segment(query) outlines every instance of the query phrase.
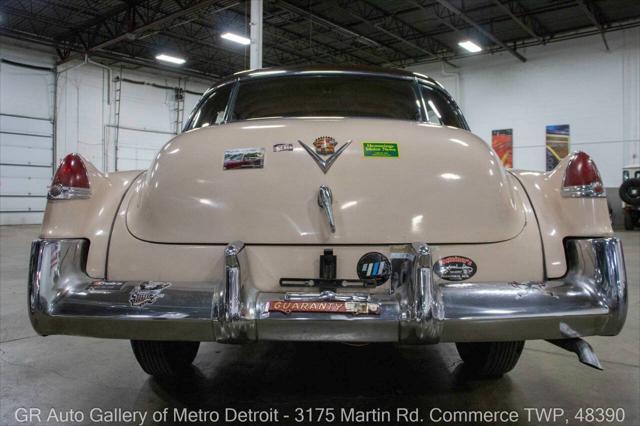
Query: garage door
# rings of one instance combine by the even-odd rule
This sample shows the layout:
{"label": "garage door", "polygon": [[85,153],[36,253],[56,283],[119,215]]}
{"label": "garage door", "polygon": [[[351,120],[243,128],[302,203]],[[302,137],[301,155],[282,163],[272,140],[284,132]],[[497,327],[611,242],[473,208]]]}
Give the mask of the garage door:
{"label": "garage door", "polygon": [[180,103],[176,100],[174,87],[151,84],[139,84],[127,79],[116,80],[116,111],[119,107],[117,125],[108,125],[106,133],[111,146],[115,146],[115,170],[123,170],[146,169],[163,145],[176,135],[176,128],[181,128],[183,122],[202,95],[184,90],[184,98]]}
{"label": "garage door", "polygon": [[[160,149],[165,143],[175,135],[175,133],[157,130],[120,127],[117,139],[116,164],[116,170],[120,171],[125,170],[133,170],[146,169]],[[115,126],[109,130],[112,132],[116,131]]]}
{"label": "garage door", "polygon": [[46,190],[51,180],[53,168],[53,121],[51,115],[52,111],[54,76],[50,69],[35,67],[27,67],[4,60],[0,64],[0,224],[27,224],[41,223],[46,201]]}

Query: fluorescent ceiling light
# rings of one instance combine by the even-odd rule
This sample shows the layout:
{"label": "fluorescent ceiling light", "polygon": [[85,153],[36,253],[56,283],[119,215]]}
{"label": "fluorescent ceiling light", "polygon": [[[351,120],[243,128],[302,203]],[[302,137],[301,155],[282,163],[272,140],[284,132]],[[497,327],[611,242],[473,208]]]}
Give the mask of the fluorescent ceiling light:
{"label": "fluorescent ceiling light", "polygon": [[476,53],[482,51],[482,48],[473,42],[469,40],[468,40],[457,43],[459,46],[472,53]]}
{"label": "fluorescent ceiling light", "polygon": [[221,35],[222,38],[238,43],[244,45],[249,45],[251,42],[249,38],[228,32]]}
{"label": "fluorescent ceiling light", "polygon": [[160,54],[156,56],[157,61],[158,60],[163,61],[175,64],[180,65],[184,64],[186,61],[185,59],[172,56],[164,54]]}

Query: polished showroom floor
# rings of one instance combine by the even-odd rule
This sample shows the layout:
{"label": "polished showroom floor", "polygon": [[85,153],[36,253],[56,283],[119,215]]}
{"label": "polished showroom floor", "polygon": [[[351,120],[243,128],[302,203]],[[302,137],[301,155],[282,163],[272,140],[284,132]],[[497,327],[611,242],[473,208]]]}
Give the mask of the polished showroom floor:
{"label": "polished showroom floor", "polygon": [[40,337],[31,328],[26,312],[26,282],[30,241],[37,236],[38,226],[0,227],[0,376],[1,384],[0,425],[18,424],[14,414],[19,407],[37,407],[47,414],[51,408],[61,411],[80,410],[88,416],[90,409],[162,410],[166,407],[213,410],[229,407],[240,409],[278,409],[292,413],[296,407],[321,407],[370,409],[420,408],[421,418],[427,422],[429,410],[435,407],[445,410],[519,410],[522,424],[528,424],[523,407],[541,408],[560,407],[568,411],[568,424],[578,424],[572,416],[581,407],[624,408],[626,416],[623,424],[640,425],[640,332],[639,328],[640,232],[619,232],[624,244],[630,287],[630,308],[626,326],[620,336],[588,338],[605,368],[602,372],[580,364],[575,356],[543,341],[529,341],[516,369],[499,380],[483,381],[468,377],[462,368],[454,346],[447,344],[425,347],[398,347],[387,345],[356,347],[337,344],[275,344],[265,343],[242,346],[203,343],[192,373],[178,383],[162,383],[150,378],[138,367],[127,341],[60,336]]}

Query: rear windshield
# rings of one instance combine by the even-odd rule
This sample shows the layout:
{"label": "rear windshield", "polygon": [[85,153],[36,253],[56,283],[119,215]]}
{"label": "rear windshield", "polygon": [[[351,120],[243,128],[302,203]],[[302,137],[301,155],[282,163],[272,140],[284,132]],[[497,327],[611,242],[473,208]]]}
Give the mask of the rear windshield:
{"label": "rear windshield", "polygon": [[444,90],[426,82],[385,76],[332,74],[279,76],[266,78],[244,79],[224,85],[208,92],[195,108],[184,130],[245,120],[286,117],[372,117],[416,121],[468,129],[465,119],[456,104]]}
{"label": "rear windshield", "polygon": [[231,118],[232,121],[272,117],[308,117],[312,116],[373,117],[409,120],[419,120],[421,116],[413,81],[407,80],[366,76],[341,76],[314,75],[241,81]]}

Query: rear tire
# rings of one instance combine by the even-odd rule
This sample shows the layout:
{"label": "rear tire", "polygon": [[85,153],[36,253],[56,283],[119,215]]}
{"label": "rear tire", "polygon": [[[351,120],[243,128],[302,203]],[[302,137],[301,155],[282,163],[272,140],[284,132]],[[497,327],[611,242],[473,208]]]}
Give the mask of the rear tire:
{"label": "rear tire", "polygon": [[182,373],[188,371],[196,356],[201,342],[164,341],[150,341],[132,340],[131,345],[135,356],[139,364],[146,373],[157,378],[174,378]]}
{"label": "rear tire", "polygon": [[514,368],[520,357],[524,346],[525,341],[513,341],[511,342],[470,342],[456,343],[457,350],[464,363],[466,369],[479,377],[496,378],[500,377]]}
{"label": "rear tire", "polygon": [[627,230],[633,230],[635,226],[635,218],[632,212],[626,209],[624,211],[624,229]]}

